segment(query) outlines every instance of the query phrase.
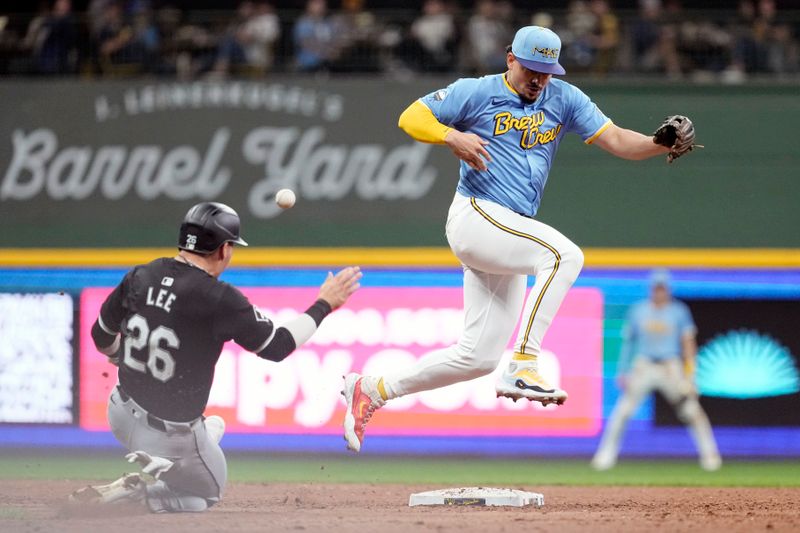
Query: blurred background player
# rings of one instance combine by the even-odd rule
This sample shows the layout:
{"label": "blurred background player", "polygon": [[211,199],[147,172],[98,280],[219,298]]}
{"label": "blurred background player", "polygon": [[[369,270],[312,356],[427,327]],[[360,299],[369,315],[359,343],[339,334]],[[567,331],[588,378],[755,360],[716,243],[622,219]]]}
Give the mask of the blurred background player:
{"label": "blurred background player", "polygon": [[[451,249],[464,266],[464,330],[457,344],[428,354],[406,371],[383,377],[347,375],[343,393],[348,404],[343,428],[349,449],[359,452],[365,427],[373,412],[390,399],[477,378],[495,371],[522,312],[522,320],[511,363],[496,384],[497,396],[560,404],[567,400],[567,392],[547,382],[538,372],[538,359],[544,335],[583,265],[583,253],[577,245],[555,229],[535,219],[550,169],[561,140],[569,132],[578,134],[586,144],[593,144],[622,159],[640,160],[668,153],[669,161],[693,149],[694,129],[686,117],[670,117],[653,137],[614,125],[579,88],[551,76],[566,74],[559,62],[561,40],[552,30],[534,25],[519,29],[506,55],[506,73],[476,78],[463,78],[412,103],[399,118],[399,126],[416,141],[447,145],[460,161],[460,180],[447,218],[446,233]],[[526,300],[527,276],[534,275],[536,280]],[[662,134],[673,118],[677,127],[670,126],[671,138]]]}
{"label": "blurred background player", "polygon": [[690,311],[685,304],[672,298],[670,287],[670,273],[665,270],[655,270],[650,277],[650,297],[633,305],[629,311],[623,334],[623,341],[618,370],[618,384],[623,391],[608,421],[598,449],[592,461],[592,466],[599,471],[612,468],[616,463],[625,426],[645,398],[654,391],[658,391],[674,408],[679,419],[686,424],[698,449],[700,465],[703,469],[711,471],[721,468],[721,460],[708,418],[700,405],[693,378],[697,350],[695,325]]}
{"label": "blurred background player", "polygon": [[265,359],[280,362],[311,337],[326,315],[342,305],[359,286],[360,268],[347,267],[334,276],[331,272],[319,290],[319,297],[307,310],[278,328],[236,288],[217,279],[231,262],[234,245],[247,246],[241,236],[239,215],[222,203],[204,202],[189,209],[179,230],[179,254],[134,267],[106,299],[91,332],[95,344],[119,369],[119,384],[112,390],[108,405],[109,424],[116,439],[129,450],[128,462],[138,462],[149,479],[137,473],[127,474],[111,484],[81,488],[69,497],[73,503],[101,504],[128,501],[144,501],[152,512],[198,512],[219,502],[227,479],[227,464],[219,444],[226,426],[220,416],[204,417],[216,365],[225,343],[230,340]]}

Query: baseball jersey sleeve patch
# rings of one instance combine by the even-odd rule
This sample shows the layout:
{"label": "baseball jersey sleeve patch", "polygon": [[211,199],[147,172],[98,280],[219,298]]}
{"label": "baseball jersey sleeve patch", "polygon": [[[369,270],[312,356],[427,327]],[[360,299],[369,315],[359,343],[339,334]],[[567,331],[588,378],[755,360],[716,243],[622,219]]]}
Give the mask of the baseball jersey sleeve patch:
{"label": "baseball jersey sleeve patch", "polygon": [[253,309],[255,316],[257,322],[265,322],[269,323],[270,319],[257,307],[253,304]]}

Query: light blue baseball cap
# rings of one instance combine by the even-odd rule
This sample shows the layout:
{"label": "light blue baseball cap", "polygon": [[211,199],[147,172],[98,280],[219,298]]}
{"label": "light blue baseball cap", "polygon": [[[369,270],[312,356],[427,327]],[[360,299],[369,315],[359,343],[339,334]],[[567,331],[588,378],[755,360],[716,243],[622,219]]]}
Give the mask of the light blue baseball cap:
{"label": "light blue baseball cap", "polygon": [[671,284],[671,275],[669,271],[665,269],[657,269],[652,271],[649,277],[649,281],[651,288],[658,286],[662,286],[666,288],[669,288]]}
{"label": "light blue baseball cap", "polygon": [[557,34],[550,29],[538,26],[527,26],[519,29],[514,38],[511,51],[515,57],[525,68],[537,72],[559,75],[565,75],[565,70],[558,62],[561,49],[561,41]]}

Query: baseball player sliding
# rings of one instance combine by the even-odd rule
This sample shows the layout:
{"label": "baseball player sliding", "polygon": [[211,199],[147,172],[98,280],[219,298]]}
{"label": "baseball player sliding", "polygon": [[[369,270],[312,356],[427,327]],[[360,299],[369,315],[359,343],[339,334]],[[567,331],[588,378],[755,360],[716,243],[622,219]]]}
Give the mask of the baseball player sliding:
{"label": "baseball player sliding", "polygon": [[[393,398],[476,378],[494,371],[521,314],[522,320],[511,363],[496,386],[498,396],[561,404],[567,399],[567,392],[546,382],[538,373],[537,359],[545,332],[584,264],[581,249],[555,229],[535,219],[552,162],[561,140],[569,131],[619,157],[636,161],[666,153],[669,162],[693,149],[694,129],[688,117],[670,116],[652,137],[615,126],[579,88],[551,76],[566,74],[558,61],[562,42],[550,29],[530,25],[519,30],[507,52],[507,72],[475,79],[461,79],[414,102],[400,115],[399,126],[417,141],[447,145],[460,161],[460,179],[447,218],[446,233],[450,246],[463,265],[465,320],[463,333],[457,345],[428,354],[406,371],[386,376],[346,375],[343,393],[348,404],[343,428],[349,449],[359,452],[367,423],[375,411]],[[525,299],[528,275],[535,275],[535,285]]]}
{"label": "baseball player sliding", "polygon": [[662,270],[652,272],[650,298],[631,306],[623,333],[624,340],[618,365],[618,382],[623,391],[609,419],[598,449],[592,461],[592,466],[598,470],[606,470],[615,466],[625,425],[646,396],[657,390],[673,405],[680,420],[687,424],[699,452],[700,465],[703,469],[711,471],[721,468],[721,460],[709,421],[699,402],[692,378],[697,348],[696,341],[696,328],[687,305],[671,297],[669,272]]}
{"label": "baseball player sliding", "polygon": [[327,314],[344,304],[359,286],[360,268],[351,266],[328,276],[320,289],[318,299],[303,313],[278,328],[237,289],[217,279],[231,262],[234,246],[247,246],[240,234],[240,221],[236,212],[225,204],[207,202],[192,206],[181,223],[177,255],[132,268],[105,301],[91,332],[95,344],[119,369],[119,382],[110,395],[108,406],[109,422],[115,438],[131,452],[125,458],[142,466],[143,473],[127,474],[111,484],[81,488],[70,496],[71,503],[112,503],[124,501],[144,502],[152,512],[201,512],[220,500],[227,477],[227,464],[219,444],[226,426],[220,416],[204,416],[216,365],[225,342],[231,340],[262,358],[279,363],[310,338]]}

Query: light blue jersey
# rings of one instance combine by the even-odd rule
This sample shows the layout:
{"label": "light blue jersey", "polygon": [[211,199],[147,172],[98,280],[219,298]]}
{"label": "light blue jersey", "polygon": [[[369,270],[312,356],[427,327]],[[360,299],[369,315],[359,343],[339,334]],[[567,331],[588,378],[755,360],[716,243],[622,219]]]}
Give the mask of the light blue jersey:
{"label": "light blue jersey", "polygon": [[558,79],[551,79],[534,103],[524,103],[507,82],[504,73],[477,78],[459,79],[445,89],[436,91],[420,99],[439,121],[460,131],[473,133],[489,141],[486,148],[492,158],[486,171],[476,171],[462,160],[460,168],[460,178],[457,190],[464,195],[492,201],[523,215],[534,216],[537,212],[552,163],[559,144],[566,133],[573,132],[590,144],[612,123],[583,92],[573,85]]}
{"label": "light blue jersey", "polygon": [[628,313],[627,322],[623,331],[623,344],[619,364],[621,373],[625,372],[629,366],[633,355],[640,355],[653,360],[663,360],[681,356],[682,352],[681,340],[683,336],[695,333],[696,327],[688,307],[682,302],[673,300],[663,307],[657,307],[649,300],[644,300],[631,307]]}

